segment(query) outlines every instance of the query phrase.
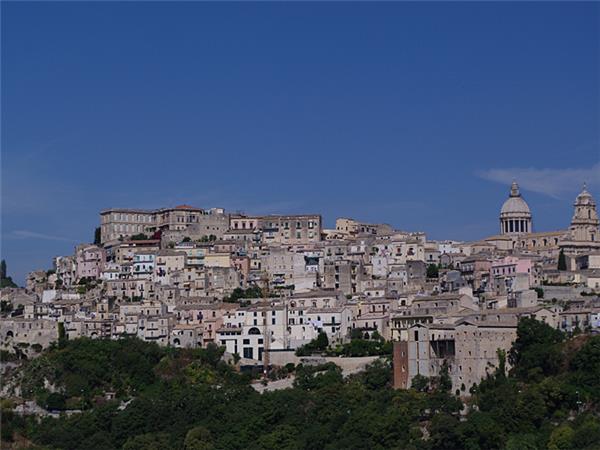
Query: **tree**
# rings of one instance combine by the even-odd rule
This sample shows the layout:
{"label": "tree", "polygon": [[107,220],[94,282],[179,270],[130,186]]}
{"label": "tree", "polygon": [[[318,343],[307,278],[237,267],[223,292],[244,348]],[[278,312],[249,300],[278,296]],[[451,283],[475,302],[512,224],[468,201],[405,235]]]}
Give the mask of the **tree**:
{"label": "tree", "polygon": [[502,349],[498,348],[497,350],[498,362],[498,367],[496,371],[496,375],[502,378],[506,377],[506,351]]}
{"label": "tree", "polygon": [[574,448],[573,445],[574,431],[569,425],[565,424],[560,426],[553,431],[548,442],[548,450],[568,450]]}
{"label": "tree", "polygon": [[267,450],[272,450],[293,449],[298,448],[296,437],[298,434],[298,430],[292,426],[288,425],[282,425],[267,433],[266,433],[258,440],[259,448]]}
{"label": "tree", "polygon": [[359,339],[363,339],[363,333],[362,329],[358,328],[353,328],[350,333],[350,339],[353,340]]}
{"label": "tree", "polygon": [[11,287],[17,287],[17,286],[13,281],[11,277],[7,276],[7,265],[5,260],[3,259],[0,263],[0,288]]}
{"label": "tree", "polygon": [[202,426],[197,426],[190,429],[187,433],[184,442],[184,450],[210,450],[215,448],[212,442],[212,436],[210,431],[206,427]]}
{"label": "tree", "polygon": [[456,417],[446,414],[436,414],[431,421],[429,428],[431,448],[442,450],[452,450],[461,448],[465,448],[460,441],[457,430],[459,425],[459,421]]}
{"label": "tree", "polygon": [[557,372],[562,361],[562,357],[559,345],[564,339],[564,334],[545,323],[532,318],[523,318],[518,322],[517,333],[517,337],[509,353],[509,361],[513,367],[510,371],[515,375],[520,378],[526,379],[530,377],[534,378],[546,375],[551,375]]}
{"label": "tree", "polygon": [[411,382],[411,387],[416,390],[420,392],[424,392],[427,391],[429,384],[429,378],[419,374],[418,374],[413,377],[413,378]]}
{"label": "tree", "polygon": [[64,347],[68,338],[67,334],[65,329],[64,322],[58,322],[58,343],[60,348]]}
{"label": "tree", "polygon": [[146,434],[138,435],[128,439],[123,446],[123,450],[162,450],[172,448],[170,435],[166,433],[148,433]]}
{"label": "tree", "polygon": [[96,245],[100,245],[101,243],[101,229],[100,227],[96,227],[95,229],[94,236],[94,242],[92,242]]}
{"label": "tree", "polygon": [[326,350],[329,345],[327,334],[323,332],[319,332],[319,334],[317,338],[316,339],[316,348],[321,351]]}
{"label": "tree", "polygon": [[538,450],[538,446],[536,440],[535,435],[529,434],[517,434],[509,436],[509,437],[506,443],[506,450]]}
{"label": "tree", "polygon": [[427,266],[427,278],[438,278],[439,276],[439,269],[437,265],[432,263]]}
{"label": "tree", "polygon": [[[316,338],[312,340],[308,343],[296,349],[296,356],[307,356],[312,354],[316,352],[322,352],[326,350],[329,345],[328,337],[325,333],[321,331]],[[358,341],[352,341],[355,342],[360,342]]]}
{"label": "tree", "polygon": [[439,381],[438,387],[440,391],[445,392],[450,392],[452,385],[452,381],[449,372],[449,368],[448,364],[445,359],[440,370]]}
{"label": "tree", "polygon": [[66,404],[64,395],[57,393],[52,393],[47,396],[46,402],[46,406],[45,404],[47,410],[66,410]]}
{"label": "tree", "polygon": [[558,261],[558,269],[559,271],[563,271],[567,270],[566,258],[563,250],[561,249],[559,254]]}

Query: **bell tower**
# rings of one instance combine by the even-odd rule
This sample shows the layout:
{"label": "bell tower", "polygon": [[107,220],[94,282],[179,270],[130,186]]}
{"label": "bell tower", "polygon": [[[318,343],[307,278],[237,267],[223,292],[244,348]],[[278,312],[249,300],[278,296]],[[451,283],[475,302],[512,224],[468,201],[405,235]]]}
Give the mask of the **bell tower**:
{"label": "bell tower", "polygon": [[586,184],[584,182],[583,190],[577,197],[574,204],[574,214],[569,229],[572,241],[594,242],[599,240],[599,220],[595,202],[592,196],[587,190]]}

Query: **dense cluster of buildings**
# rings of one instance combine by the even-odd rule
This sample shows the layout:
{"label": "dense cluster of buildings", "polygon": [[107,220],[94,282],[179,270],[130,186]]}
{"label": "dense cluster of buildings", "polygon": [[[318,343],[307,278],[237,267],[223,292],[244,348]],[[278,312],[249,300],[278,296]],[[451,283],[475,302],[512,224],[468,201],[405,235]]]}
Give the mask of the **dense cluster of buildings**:
{"label": "dense cluster of buildings", "polygon": [[2,290],[3,314],[0,330],[2,349],[32,353],[56,340],[58,336],[116,339],[127,336],[176,347],[203,347],[212,342],[225,347],[227,352],[239,355],[246,364],[281,363],[294,360],[294,350],[326,332],[330,343],[347,343],[353,329],[362,330],[368,338],[376,334],[394,342],[395,384],[407,388],[415,375],[436,376],[444,362],[448,364],[455,388],[466,390],[498,364],[497,349],[508,350],[515,337],[518,319],[531,316],[568,332],[600,329],[600,245],[597,210],[593,198],[585,188],[577,197],[570,228],[553,232],[535,232],[532,214],[514,182],[500,213],[500,233],[477,242],[429,241],[424,233],[399,231],[388,225],[364,223],[350,218],[338,218],[334,229],[325,229],[320,214],[254,216],[230,213],[218,208],[206,210],[185,205],[154,210],[111,209],[100,212],[100,235],[97,243],[77,245],[73,255],[56,257],[52,270],[30,272],[25,288]]}

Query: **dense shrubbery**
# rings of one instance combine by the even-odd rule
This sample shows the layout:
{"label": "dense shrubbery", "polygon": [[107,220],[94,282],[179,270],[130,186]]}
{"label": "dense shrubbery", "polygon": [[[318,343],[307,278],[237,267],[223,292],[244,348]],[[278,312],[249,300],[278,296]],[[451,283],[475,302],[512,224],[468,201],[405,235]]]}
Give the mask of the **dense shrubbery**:
{"label": "dense shrubbery", "polygon": [[318,355],[356,357],[392,355],[392,342],[386,341],[375,330],[369,340],[368,334],[358,329],[352,331],[350,342],[338,345],[334,347],[330,347],[326,333],[320,332],[318,337],[296,350],[296,356],[303,356]]}
{"label": "dense shrubbery", "polygon": [[297,356],[309,356],[315,354],[319,354],[324,353],[327,349],[329,345],[329,341],[326,333],[320,332],[316,338],[312,340],[308,343],[298,348],[295,352]]}
{"label": "dense shrubbery", "polygon": [[252,286],[246,289],[239,288],[235,288],[231,294],[223,299],[224,302],[233,303],[240,303],[240,300],[245,299],[252,299],[261,298],[263,295],[261,288],[257,286]]}
{"label": "dense shrubbery", "polygon": [[[296,366],[294,388],[260,394],[249,386],[249,377],[238,374],[233,368],[220,360],[222,350],[215,347],[197,350],[163,349],[137,341],[98,341],[80,340],[66,343],[65,348],[46,351],[43,356],[27,363],[25,384],[31,395],[41,389],[43,378],[51,379],[65,390],[57,396],[46,396],[46,402],[68,407],[69,397],[81,386],[89,393],[118,388],[124,399],[132,395],[133,399],[122,411],[117,408],[121,399],[91,407],[84,413],[58,419],[44,419],[38,424],[32,419],[22,419],[12,413],[10,405],[3,405],[2,438],[9,441],[15,432],[44,447],[68,449],[171,449],[327,449],[400,448],[423,449],[597,449],[600,442],[599,404],[600,400],[600,337],[581,336],[565,341],[561,334],[542,324],[526,320],[519,325],[517,341],[508,358],[516,364],[508,375],[502,367],[472,390],[473,395],[465,405],[450,392],[449,376],[445,373],[435,379],[416,379],[418,389],[391,390],[391,366],[387,359],[379,359],[365,371],[343,379],[340,367],[331,363],[319,366]],[[460,411],[469,412],[461,420]]]}
{"label": "dense shrubbery", "polygon": [[392,341],[385,341],[381,335],[377,331],[373,331],[371,335],[358,329],[352,331],[350,342],[334,348],[328,352],[329,355],[334,356],[359,357],[370,356],[375,356],[392,355]]}
{"label": "dense shrubbery", "polygon": [[86,399],[88,403],[96,395],[100,395],[106,391],[114,391],[120,396],[132,394],[154,383],[156,379],[153,370],[165,353],[166,349],[134,339],[111,341],[84,339],[65,341],[58,348],[30,361],[24,369],[22,384],[23,393],[26,398],[34,398],[42,405],[47,404],[50,393],[45,386],[46,382],[58,389],[65,399],[74,397]]}

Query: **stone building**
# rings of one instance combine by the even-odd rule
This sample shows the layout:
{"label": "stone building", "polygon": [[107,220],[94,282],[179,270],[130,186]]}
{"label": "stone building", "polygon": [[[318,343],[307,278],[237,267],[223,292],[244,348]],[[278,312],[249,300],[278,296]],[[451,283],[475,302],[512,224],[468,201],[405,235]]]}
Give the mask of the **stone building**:
{"label": "stone building", "polygon": [[474,385],[478,384],[488,373],[492,373],[499,366],[498,349],[508,353],[516,336],[516,321],[494,322],[487,322],[464,320],[456,324],[424,323],[415,323],[409,330],[404,356],[396,358],[399,365],[406,368],[407,373],[402,377],[403,383],[395,383],[402,388],[408,388],[415,376],[433,377],[438,376],[444,364],[448,366],[449,374],[452,381],[452,389],[468,395],[468,390]]}
{"label": "stone building", "polygon": [[202,235],[209,234],[216,234],[215,229],[222,234],[226,229],[228,221],[223,209],[217,208],[206,210],[186,205],[180,205],[173,208],[164,208],[153,210],[113,208],[101,211],[100,215],[101,229],[101,242],[104,243],[132,236],[140,233],[148,235],[160,230],[164,232],[177,231],[184,231],[189,227],[197,233]]}
{"label": "stone building", "polygon": [[0,322],[0,328],[1,348],[12,351],[14,346],[27,347],[37,344],[43,348],[47,347],[58,339],[58,322],[51,320],[41,319],[12,318],[14,319],[2,319]]}
{"label": "stone building", "polygon": [[338,218],[336,221],[336,226],[335,231],[337,235],[347,238],[352,238],[361,235],[366,234],[377,235],[375,234],[393,233],[393,229],[390,225],[384,224],[371,224],[359,221],[349,218]]}
{"label": "stone building", "polygon": [[260,231],[264,243],[269,244],[289,244],[312,243],[321,241],[322,223],[321,215],[281,215],[251,216],[239,214],[230,216],[230,231],[247,230]]}

